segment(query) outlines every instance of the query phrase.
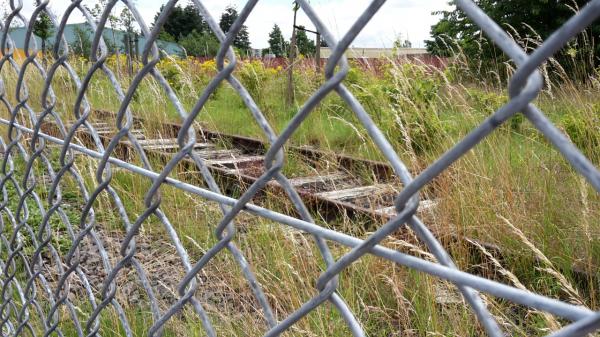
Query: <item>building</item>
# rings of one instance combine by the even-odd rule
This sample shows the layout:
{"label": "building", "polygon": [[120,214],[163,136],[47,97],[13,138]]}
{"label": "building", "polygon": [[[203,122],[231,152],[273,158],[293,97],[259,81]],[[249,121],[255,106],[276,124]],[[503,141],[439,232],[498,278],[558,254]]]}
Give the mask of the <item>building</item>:
{"label": "building", "polygon": [[[82,37],[86,39],[91,43],[93,39],[93,32],[90,25],[86,23],[77,23],[75,24],[66,24],[64,31],[64,36],[70,47],[80,44],[86,45],[81,42]],[[119,30],[115,30],[105,27],[103,31],[103,35],[106,45],[113,49],[117,47],[124,53],[126,50],[126,32]],[[16,53],[18,56],[25,48],[25,38],[27,31],[27,27],[19,27],[15,28],[10,28],[9,34],[18,49]],[[158,48],[170,55],[184,55],[184,49],[176,43],[159,40],[157,42]],[[147,39],[142,35],[136,33],[137,37],[132,37],[133,42],[132,45],[133,52],[140,54],[142,53]],[[53,35],[47,42],[51,47],[56,41],[56,30],[54,30]],[[35,37],[38,49],[41,49],[41,39]]]}
{"label": "building", "polygon": [[[351,47],[344,53],[348,59],[367,59],[392,58],[402,56],[425,56],[429,54],[425,48],[359,48]],[[330,57],[332,53],[331,47],[320,47],[320,57],[326,59]]]}

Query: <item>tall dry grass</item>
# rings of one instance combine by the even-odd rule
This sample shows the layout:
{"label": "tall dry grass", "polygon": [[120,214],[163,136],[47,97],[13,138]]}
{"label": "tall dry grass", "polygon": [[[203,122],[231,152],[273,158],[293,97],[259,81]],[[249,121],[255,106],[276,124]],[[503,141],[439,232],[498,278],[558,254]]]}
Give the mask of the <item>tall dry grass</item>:
{"label": "tall dry grass", "polygon": [[[517,286],[598,310],[598,267],[600,263],[600,215],[598,195],[522,116],[516,116],[444,172],[432,184],[427,196],[439,202],[427,222],[448,246],[451,254],[461,268]],[[514,70],[509,63],[482,75],[475,72],[460,53],[447,68],[441,69],[417,63],[391,62],[380,73],[354,66],[345,82],[389,139],[395,149],[417,174],[508,100],[503,79]],[[339,290],[371,336],[477,335],[483,333],[450,284],[367,255],[342,273]],[[280,320],[317,293],[312,284],[324,268],[311,237],[245,214],[237,223],[241,230],[234,240],[245,253]],[[598,138],[598,76],[592,75],[582,84],[567,78],[552,61],[546,71],[547,88],[535,102],[595,163],[599,163]],[[236,263],[228,253],[221,253],[200,276],[205,282],[198,292],[219,332],[236,336],[259,335],[265,331],[260,312]],[[373,159],[382,158],[362,126],[340,99],[331,95],[312,113],[291,142]],[[308,67],[296,76],[297,105],[285,106],[285,73],[281,70],[271,70],[258,63],[242,63],[238,74],[277,131],[282,130],[301,104],[313,93],[323,78]],[[216,242],[212,231],[220,216],[217,206],[170,188],[164,188],[163,207],[194,262]],[[221,86],[201,113],[198,121],[208,128],[247,136],[264,137],[240,98],[226,85]],[[200,64],[193,60],[164,59],[159,66],[186,106],[189,110],[215,71],[214,63]],[[492,311],[511,335],[540,335],[559,328],[564,322],[548,315],[531,311],[491,297],[484,297]],[[154,79],[143,80],[130,107],[135,114],[155,123],[144,125],[148,133],[156,132],[161,121],[180,120],[163,90]],[[287,336],[348,335],[342,319],[330,305],[324,305],[294,326]],[[145,179],[119,170],[111,183],[124,200],[131,217],[143,212],[143,197],[150,184]],[[93,78],[86,96],[93,108],[115,111],[121,105],[117,94],[107,78],[99,73]],[[60,70],[52,83],[58,99],[56,109],[67,120],[74,120],[73,107],[76,89],[68,74]],[[116,243],[122,238],[124,228],[107,195],[98,200],[99,226]],[[169,323],[164,333],[174,336],[203,335],[194,314],[187,310]],[[141,229],[141,240],[163,242],[161,257],[176,254],[165,238],[165,230],[156,219],[148,220]],[[142,333],[150,320],[147,308],[128,301],[126,294],[120,294],[137,332]],[[390,237],[384,244],[433,261],[433,257],[416,241]],[[478,258],[465,244],[453,242],[445,233],[495,244],[506,253],[502,257],[480,245]],[[26,75],[32,109],[41,111],[41,77],[31,69]],[[333,223],[321,223],[365,238],[367,234],[362,223],[343,218]],[[79,158],[77,164],[91,190],[94,186],[95,162]],[[10,101],[15,104],[16,73],[5,67],[1,72]],[[113,324],[115,312],[102,314],[103,335],[118,335],[123,332]],[[285,174],[321,174],[292,160]],[[160,279],[169,277],[160,273],[161,259],[143,265]],[[72,62],[82,76],[89,64],[78,57]],[[185,272],[177,262],[169,272],[178,277]],[[340,257],[347,249],[333,246],[334,256]],[[280,206],[286,201],[266,199],[265,203]],[[164,280],[164,287],[174,293],[175,285]],[[130,79],[123,77],[122,84],[126,89]],[[156,170],[165,163],[155,162]]]}

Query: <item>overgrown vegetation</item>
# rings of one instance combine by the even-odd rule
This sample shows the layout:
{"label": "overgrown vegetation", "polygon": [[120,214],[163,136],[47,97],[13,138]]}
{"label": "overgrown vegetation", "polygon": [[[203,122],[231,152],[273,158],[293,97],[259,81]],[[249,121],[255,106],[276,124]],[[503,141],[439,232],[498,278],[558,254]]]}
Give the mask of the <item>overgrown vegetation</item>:
{"label": "overgrown vegetation", "polygon": [[[167,18],[159,34],[159,38],[166,41],[178,42],[185,50],[186,55],[195,56],[211,57],[215,56],[219,48],[219,43],[215,35],[192,3],[190,3],[184,7],[178,5],[173,8]],[[234,48],[243,55],[248,55],[251,48],[247,27],[244,24],[236,36],[233,44]],[[239,15],[235,7],[228,6],[222,14],[219,23],[220,27],[226,34]],[[164,4],[154,18],[155,23],[165,9]]]}
{"label": "overgrown vegetation", "polygon": [[[516,115],[443,173],[430,186],[438,205],[425,221],[451,248],[451,253],[460,268],[519,287],[599,310],[598,283],[600,260],[600,196],[522,115]],[[511,73],[511,64],[502,64],[488,73],[476,73],[466,54],[458,54],[442,69],[414,62],[390,61],[374,67],[354,63],[344,82],[369,113],[407,165],[416,173],[430,164],[508,100],[504,79],[489,80],[494,73]],[[371,336],[474,336],[483,332],[449,283],[369,256],[363,258],[341,274],[339,290]],[[314,244],[308,236],[246,214],[238,219],[239,229],[234,241],[247,256],[280,320],[316,294],[312,283],[324,269]],[[600,76],[591,72],[586,82],[577,82],[555,73],[535,103],[596,165],[600,165],[600,99],[596,93],[600,87]],[[205,286],[198,294],[210,294],[202,298],[220,333],[236,336],[264,334],[265,326],[241,271],[229,253],[222,253],[204,270]],[[310,62],[301,62],[294,69],[295,105],[286,106],[286,70],[257,61],[240,61],[234,75],[241,81],[277,132],[281,132],[296,112],[324,80]],[[332,93],[312,112],[290,142],[371,159],[384,160],[355,115],[339,97]],[[212,232],[221,216],[216,205],[170,187],[163,187],[162,206],[194,262],[217,241]],[[205,128],[265,139],[239,95],[224,82],[209,100],[197,119]],[[157,66],[177,93],[189,111],[217,71],[215,61],[165,58]],[[487,296],[489,307],[511,336],[543,335],[565,324],[562,320]],[[155,123],[182,120],[157,82],[147,77],[140,85],[131,106],[133,113]],[[342,319],[330,305],[324,305],[299,322],[287,335],[316,335],[345,336],[349,334]],[[143,200],[149,180],[120,170],[114,174],[111,185],[120,194],[132,219],[144,211]],[[153,216],[143,226],[139,236],[141,242],[152,241],[163,254],[143,267],[156,272],[153,277],[166,278],[160,259],[177,254],[167,243],[165,227]],[[93,108],[117,111],[121,103],[109,79],[98,72],[92,79],[87,94]],[[99,230],[113,233],[112,240],[122,240],[124,227],[110,197],[104,193],[96,204]],[[71,120],[76,93],[74,81],[61,68],[52,83],[58,97],[56,107],[65,120]],[[189,309],[169,321],[164,334],[168,336],[203,335],[197,318]],[[148,308],[124,294],[120,295],[136,332],[146,331],[151,318]],[[466,245],[451,242],[450,234],[494,244],[508,252],[503,260],[483,246],[476,246],[485,258],[475,261]],[[383,244],[428,259],[433,259],[423,247],[414,244],[410,234],[392,236]],[[369,235],[359,223],[342,218],[333,223],[320,223],[362,237]],[[33,71],[27,72],[32,107],[40,111],[41,82]],[[113,311],[102,313],[102,336],[122,335]],[[85,174],[87,187],[94,187],[95,163],[78,157],[77,166]],[[7,92],[15,92],[15,74],[5,66],[0,74],[7,82]],[[175,285],[185,271],[179,261],[168,265]],[[82,76],[90,68],[87,60],[74,57],[70,62]],[[264,197],[263,202],[274,207],[287,207],[281,195]],[[113,70],[126,63],[111,55],[106,64]],[[348,251],[332,245],[335,258]],[[121,83],[126,89],[131,78],[124,76]],[[165,163],[155,162],[152,166],[157,170]],[[68,332],[70,324],[66,318],[62,323]]]}
{"label": "overgrown vegetation", "polygon": [[[536,48],[556,30],[560,27],[574,14],[589,1],[585,0],[572,0],[568,1],[556,0],[533,1],[527,0],[505,0],[501,1],[487,0],[477,0],[473,1],[492,19],[496,22],[528,52]],[[452,10],[437,12],[443,16],[440,21],[431,27],[431,40],[425,42],[429,53],[441,56],[453,56],[457,54],[462,54],[471,59],[470,65],[479,68],[485,68],[483,73],[490,72],[499,68],[502,63],[508,62],[508,57],[483,34],[482,30],[462,11],[455,6]],[[572,40],[551,60],[550,65],[553,69],[550,74],[560,76],[566,69],[566,73],[570,78],[582,81],[587,80],[589,75],[594,73],[599,64],[600,47],[596,43],[600,34],[600,25],[596,22]],[[504,72],[495,75],[505,76]],[[555,70],[562,73],[554,74]]]}

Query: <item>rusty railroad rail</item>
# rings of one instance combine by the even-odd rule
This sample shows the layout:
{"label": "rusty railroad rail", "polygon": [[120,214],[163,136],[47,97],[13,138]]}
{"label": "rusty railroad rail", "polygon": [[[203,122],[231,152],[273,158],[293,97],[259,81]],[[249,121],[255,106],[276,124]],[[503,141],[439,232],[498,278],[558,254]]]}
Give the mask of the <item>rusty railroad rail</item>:
{"label": "rusty railroad rail", "polygon": [[[298,155],[315,168],[314,174],[292,178],[290,182],[296,189],[306,205],[314,214],[328,222],[345,217],[354,220],[358,220],[359,231],[368,230],[393,218],[396,214],[393,201],[402,185],[394,176],[391,166],[386,163],[339,154],[308,147],[288,146],[286,151],[292,155]],[[205,161],[207,166],[225,193],[234,196],[241,195],[264,172],[263,159],[268,145],[259,139],[198,128],[197,138],[203,140],[195,144],[195,150]],[[148,122],[142,118],[134,117],[134,126],[131,131],[149,157],[165,163],[180,150],[177,140],[181,125],[169,122],[160,122],[160,127],[154,136],[147,136],[143,131]],[[447,248],[454,241],[465,245],[470,253],[469,259],[475,264],[488,259],[479,247],[480,245],[500,259],[505,259],[510,255],[498,245],[449,232],[439,233],[432,228],[433,232],[439,237],[445,239],[441,241]],[[116,115],[112,112],[97,109],[92,125],[106,147],[118,129],[113,125]],[[178,179],[189,180],[201,185],[203,181],[192,159],[185,159],[180,162],[180,172],[190,171]],[[426,217],[434,211],[438,203],[433,189],[425,190],[430,199],[423,199],[419,212],[420,217]],[[574,265],[572,269],[573,275],[578,282],[600,282],[600,275],[590,275],[586,270]],[[122,140],[114,153],[124,160],[131,160],[135,152],[130,141]],[[271,181],[266,186],[262,194],[280,195],[284,192],[276,181]],[[91,135],[84,127],[80,127],[78,136],[83,146],[92,146],[93,142]],[[318,162],[326,161],[337,168],[335,172],[320,174],[317,169]],[[58,131],[54,124],[46,123],[42,128],[44,132],[54,136]],[[287,207],[284,211],[296,216],[293,207]],[[407,240],[413,239],[402,235]]]}

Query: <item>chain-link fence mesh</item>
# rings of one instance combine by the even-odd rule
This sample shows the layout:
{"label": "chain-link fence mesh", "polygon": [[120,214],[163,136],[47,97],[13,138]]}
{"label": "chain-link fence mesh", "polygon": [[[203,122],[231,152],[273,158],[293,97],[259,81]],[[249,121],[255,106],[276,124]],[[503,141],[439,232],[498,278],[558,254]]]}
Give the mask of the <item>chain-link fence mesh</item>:
{"label": "chain-link fence mesh", "polygon": [[[199,296],[206,285],[202,269],[224,253],[232,257],[250,289],[268,337],[292,331],[297,321],[326,305],[343,319],[353,336],[364,336],[363,327],[339,292],[340,274],[352,264],[370,254],[400,265],[447,280],[455,285],[485,331],[493,337],[507,334],[487,308],[484,293],[560,317],[567,323],[552,336],[583,336],[600,328],[600,314],[585,308],[512,287],[458,270],[449,255],[423,222],[416,215],[420,190],[515,114],[522,113],[595,189],[600,192],[600,172],[546,117],[532,102],[542,89],[543,81],[537,68],[600,15],[600,1],[591,1],[532,53],[528,55],[474,3],[468,0],[457,0],[456,4],[518,66],[509,85],[510,100],[416,177],[412,176],[370,116],[342,82],[350,68],[344,53],[359,33],[384,4],[384,0],[373,0],[338,42],[308,1],[298,0],[299,5],[333,51],[324,69],[326,80],[299,109],[280,134],[275,133],[258,106],[234,74],[237,63],[232,45],[236,35],[259,1],[249,0],[226,35],[200,0],[192,2],[221,44],[216,60],[218,72],[202,92],[193,108],[188,112],[156,66],[161,56],[156,42],[160,30],[177,1],[167,1],[155,24],[150,28],[132,1],[109,0],[99,18],[94,18],[80,0],[73,0],[59,19],[48,8],[49,0],[39,2],[27,17],[21,0],[10,0],[8,15],[0,27],[2,33],[0,69],[3,74],[11,73],[18,78],[14,93],[7,90],[3,76],[0,80],[0,96],[6,131],[2,136],[0,259],[1,275],[0,331],[6,336],[29,335],[36,336],[99,335],[103,325],[112,324],[117,332],[131,337],[140,333],[156,336],[163,334],[165,325],[186,310],[196,313],[192,323],[204,335],[215,336],[219,317],[210,314]],[[401,181],[404,187],[394,201],[398,214],[364,240],[317,225],[297,192],[281,172],[285,164],[283,148],[311,112],[328,95],[338,95],[351,109]],[[194,150],[198,134],[194,123],[211,94],[226,81],[239,95],[270,143],[265,159],[265,171],[238,199],[224,195],[202,158]],[[260,284],[244,252],[235,242],[237,221],[243,212],[311,234],[318,249],[324,270],[317,281],[314,296],[282,317],[263,290],[269,284]],[[182,124],[178,137],[178,150],[159,172],[155,170],[132,130],[134,118],[129,106],[139,85],[148,76],[158,82],[179,114]],[[166,185],[220,204],[221,218],[214,232],[214,245],[206,247],[198,260],[191,259],[174,225],[161,209],[161,190]],[[158,305],[156,285],[136,254],[140,228],[149,218],[158,219],[170,244],[185,272],[168,307]],[[110,13],[118,2],[127,7],[147,42],[140,51],[142,65],[125,89],[106,63],[109,53],[103,35]],[[107,77],[120,100],[121,106],[114,121],[117,131],[106,147],[90,119],[93,114],[87,95],[91,79],[96,73]],[[91,64],[82,75],[69,62],[70,48],[64,36],[67,21],[76,13],[82,14],[92,29]],[[132,319],[115,295],[123,284],[116,279],[125,272],[142,289],[145,306],[151,314],[143,332],[133,331]],[[125,171],[147,178],[151,183],[144,197],[144,209],[131,212],[127,201],[110,184],[116,171]],[[409,226],[435,257],[436,263],[381,246],[381,241],[403,226]],[[124,226],[126,235],[118,238],[118,259],[110,259],[106,239],[97,225],[103,209],[97,201],[101,195],[108,195],[119,219],[112,220]],[[293,217],[250,203],[254,196],[273,180],[281,185],[299,216]],[[35,20],[47,13],[58,37],[52,44],[52,57],[45,65],[33,34]],[[53,90],[53,81],[59,70],[65,71],[75,88],[77,99],[59,114],[60,94]],[[172,178],[171,173],[183,160],[192,160],[204,180],[205,188]],[[27,26],[23,59],[17,59],[10,27],[16,23]],[[136,164],[117,159],[114,153],[119,143],[128,140],[139,159]],[[43,81],[42,97],[30,97],[26,73],[37,73]],[[96,268],[103,270],[103,280],[90,280],[89,269],[82,264],[91,254],[97,259]],[[76,164],[77,154],[99,161],[95,172]],[[76,134],[82,130],[89,134],[96,148],[90,149],[76,143]],[[59,131],[59,138],[41,132],[43,124],[53,122]],[[331,244],[352,248],[335,260]],[[81,205],[73,206],[68,195],[74,190]],[[33,101],[41,105],[41,109],[33,108]],[[69,321],[70,330],[66,330],[64,321]],[[103,319],[108,311],[112,320]]]}

